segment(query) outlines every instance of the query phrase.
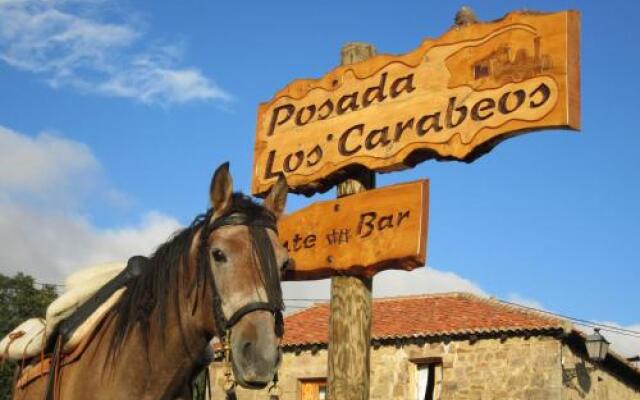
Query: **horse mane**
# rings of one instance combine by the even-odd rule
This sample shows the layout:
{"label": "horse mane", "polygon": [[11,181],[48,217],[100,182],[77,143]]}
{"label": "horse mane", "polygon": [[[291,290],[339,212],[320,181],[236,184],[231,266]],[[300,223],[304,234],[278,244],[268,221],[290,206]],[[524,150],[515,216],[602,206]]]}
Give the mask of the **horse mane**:
{"label": "horse mane", "polygon": [[[114,360],[125,339],[134,328],[139,324],[145,345],[148,351],[151,318],[154,312],[159,326],[163,326],[167,316],[170,295],[178,313],[181,283],[177,280],[180,266],[187,264],[195,235],[203,226],[201,241],[198,245],[201,251],[210,233],[206,226],[215,210],[209,209],[206,213],[196,216],[189,226],[173,234],[168,241],[160,245],[148,260],[148,264],[141,274],[129,283],[125,292],[112,310],[115,321],[114,333],[110,344],[109,353]],[[226,215],[242,213],[252,220],[260,218],[275,218],[271,212],[242,193],[237,192],[232,194],[232,203]],[[195,287],[202,291],[203,297],[212,273],[206,254],[197,253],[195,281],[188,291],[190,294]],[[193,306],[194,312],[197,305],[197,300],[199,296],[195,296],[196,302]]]}

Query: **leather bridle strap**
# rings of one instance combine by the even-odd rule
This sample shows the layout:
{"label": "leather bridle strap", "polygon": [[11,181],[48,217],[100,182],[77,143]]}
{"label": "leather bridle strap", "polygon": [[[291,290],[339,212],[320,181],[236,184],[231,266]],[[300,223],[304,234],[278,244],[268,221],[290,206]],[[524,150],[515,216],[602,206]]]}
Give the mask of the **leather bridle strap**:
{"label": "leather bridle strap", "polygon": [[228,215],[219,217],[214,220],[209,226],[209,230],[212,231],[224,226],[237,225],[260,227],[270,229],[277,233],[278,233],[277,226],[274,218],[265,218],[255,219],[251,220],[247,215],[238,213]]}
{"label": "leather bridle strap", "polygon": [[235,311],[233,315],[226,321],[227,329],[231,328],[233,326],[245,315],[258,310],[265,310],[270,312],[274,314],[280,310],[273,305],[269,303],[265,302],[255,302],[247,304]]}

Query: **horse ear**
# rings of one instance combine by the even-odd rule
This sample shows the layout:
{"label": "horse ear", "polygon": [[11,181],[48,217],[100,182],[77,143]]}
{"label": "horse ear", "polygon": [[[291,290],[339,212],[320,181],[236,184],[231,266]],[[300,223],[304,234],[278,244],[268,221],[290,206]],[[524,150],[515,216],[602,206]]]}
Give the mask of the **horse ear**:
{"label": "horse ear", "polygon": [[229,162],[225,162],[217,168],[213,175],[210,187],[210,199],[211,205],[215,211],[215,214],[220,215],[224,214],[229,208],[231,206],[232,200],[233,187],[232,178],[229,172]]}
{"label": "horse ear", "polygon": [[282,214],[285,208],[288,191],[288,186],[285,178],[281,175],[278,180],[272,188],[269,194],[264,202],[264,206],[272,212],[278,217]]}

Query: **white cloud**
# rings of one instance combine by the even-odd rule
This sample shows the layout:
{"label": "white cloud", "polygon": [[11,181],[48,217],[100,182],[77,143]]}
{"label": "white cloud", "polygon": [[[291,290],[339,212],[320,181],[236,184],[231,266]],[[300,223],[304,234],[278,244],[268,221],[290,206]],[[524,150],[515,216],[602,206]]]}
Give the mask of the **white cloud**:
{"label": "white cloud", "polygon": [[108,184],[100,164],[89,148],[84,144],[46,133],[42,133],[33,138],[0,126],[0,241],[2,249],[0,253],[0,273],[11,274],[21,271],[31,274],[41,280],[60,282],[64,276],[83,266],[110,261],[124,260],[135,254],[148,254],[180,226],[176,219],[154,212],[148,212],[136,225],[105,229],[96,228],[81,210],[82,199],[88,196],[105,197],[117,205],[127,201],[127,197]]}
{"label": "white cloud", "polygon": [[[402,296],[416,294],[452,292],[468,292],[483,296],[488,296],[478,285],[453,273],[440,271],[431,267],[417,269],[412,272],[392,270],[382,272],[376,275],[373,280],[373,297],[379,297]],[[283,282],[283,294],[286,299],[328,299],[330,295],[330,278],[318,281]],[[312,302],[288,301],[287,306],[296,307],[310,305]],[[288,311],[295,311],[294,309]]]}
{"label": "white cloud", "polygon": [[10,199],[14,201],[27,199],[31,200],[46,201],[49,206],[58,206],[80,200],[82,192],[87,191],[101,181],[102,169],[99,163],[86,145],[66,139],[51,133],[43,132],[33,138],[0,126],[0,198]]}
{"label": "white cloud", "polygon": [[488,295],[476,284],[451,272],[444,272],[428,266],[425,268],[420,268],[410,272],[405,271],[393,270],[385,271],[378,274],[374,280],[373,295],[377,297],[383,297],[405,295],[431,293],[454,292],[460,292],[458,291],[473,293],[482,296]]}
{"label": "white cloud", "polygon": [[76,215],[43,213],[31,208],[8,203],[0,203],[0,241],[4,249],[0,254],[0,272],[11,275],[17,272],[26,272],[45,282],[61,282],[65,276],[83,267],[106,262],[125,260],[136,254],[149,254],[158,245],[166,240],[181,225],[173,218],[155,213],[150,213],[144,216],[141,222],[133,226],[104,230],[95,227],[84,217]]}
{"label": "white cloud", "polygon": [[175,69],[170,67],[173,56],[164,48],[159,48],[154,55],[145,54],[138,56],[131,64],[129,69],[123,69],[112,74],[109,79],[97,86],[99,91],[117,96],[137,99],[145,103],[151,103],[160,98],[170,98],[173,103],[184,103],[196,99],[220,99],[229,100],[230,96],[207,80],[199,70],[192,68]]}
{"label": "white cloud", "polygon": [[229,95],[194,67],[180,67],[182,47],[177,44],[142,48],[142,39],[149,42],[137,25],[130,22],[106,22],[92,14],[81,15],[79,10],[96,8],[96,3],[35,0],[0,0],[0,59],[13,67],[39,74],[53,87],[68,86],[87,91],[113,96],[131,98],[144,103],[172,104],[198,100],[230,99]]}

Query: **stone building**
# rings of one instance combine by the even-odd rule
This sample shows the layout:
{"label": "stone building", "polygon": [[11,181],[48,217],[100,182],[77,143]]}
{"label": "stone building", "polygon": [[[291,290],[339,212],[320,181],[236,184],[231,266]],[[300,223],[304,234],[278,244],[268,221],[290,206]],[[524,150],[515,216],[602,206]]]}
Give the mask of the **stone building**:
{"label": "stone building", "polygon": [[[526,309],[469,294],[452,293],[406,297],[375,299],[373,305],[370,393],[371,400],[439,400],[482,400],[505,399],[540,400],[640,399],[640,371],[622,357],[610,351],[602,363],[592,363],[586,353],[585,336],[566,321]],[[319,304],[288,316],[285,320],[286,331],[283,341],[283,360],[280,371],[281,400],[315,400],[325,398],[329,304]],[[215,362],[211,368],[215,399],[223,399],[221,365]],[[248,391],[239,389],[238,400],[265,400],[269,398],[265,391]]]}

